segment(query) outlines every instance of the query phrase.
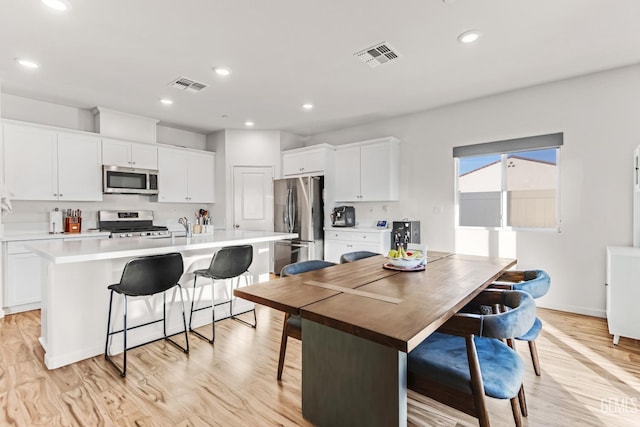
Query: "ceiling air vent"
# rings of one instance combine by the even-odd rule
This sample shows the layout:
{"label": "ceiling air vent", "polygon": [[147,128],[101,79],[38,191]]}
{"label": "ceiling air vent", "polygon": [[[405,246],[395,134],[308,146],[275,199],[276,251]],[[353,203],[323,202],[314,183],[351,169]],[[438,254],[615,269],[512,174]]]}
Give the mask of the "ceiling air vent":
{"label": "ceiling air vent", "polygon": [[402,56],[386,42],[382,42],[370,48],[355,53],[354,55],[367,64],[372,68],[374,68],[380,65],[399,59]]}
{"label": "ceiling air vent", "polygon": [[173,80],[169,84],[169,86],[181,90],[188,92],[196,93],[208,87],[206,84],[181,76]]}

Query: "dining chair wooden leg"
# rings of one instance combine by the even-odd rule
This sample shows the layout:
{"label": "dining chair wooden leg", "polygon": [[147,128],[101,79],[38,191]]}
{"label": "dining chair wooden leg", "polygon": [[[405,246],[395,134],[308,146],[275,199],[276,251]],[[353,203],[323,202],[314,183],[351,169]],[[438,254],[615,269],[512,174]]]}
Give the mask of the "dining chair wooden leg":
{"label": "dining chair wooden leg", "polygon": [[514,420],[516,427],[521,427],[522,425],[522,420],[518,401],[518,397],[517,396],[510,399]]}
{"label": "dining chair wooden leg", "polygon": [[484,389],[477,352],[472,334],[471,336],[465,336],[467,355],[470,372],[472,393],[478,420],[481,427],[490,427],[490,422],[484,399]]}
{"label": "dining chair wooden leg", "polygon": [[533,341],[528,341],[528,343],[532,360],[534,368],[535,373],[537,376],[541,376],[541,373],[539,361],[536,344],[535,345],[535,340],[531,340]]}
{"label": "dining chair wooden leg", "polygon": [[287,321],[290,315],[289,314],[285,314],[282,331],[282,335],[281,342],[279,358],[277,376],[277,380],[279,381],[281,380],[285,357],[287,344],[288,334],[288,325]]}
{"label": "dining chair wooden leg", "polygon": [[518,393],[518,397],[520,408],[522,415],[522,416],[527,417],[528,415],[528,411],[527,407],[526,398],[523,385],[522,384]]}

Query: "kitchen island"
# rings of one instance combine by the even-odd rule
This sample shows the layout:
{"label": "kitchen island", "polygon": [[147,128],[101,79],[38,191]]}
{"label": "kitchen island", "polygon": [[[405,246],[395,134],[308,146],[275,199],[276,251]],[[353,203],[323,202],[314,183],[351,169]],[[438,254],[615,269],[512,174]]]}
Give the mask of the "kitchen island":
{"label": "kitchen island", "polygon": [[[187,320],[192,299],[202,306],[227,300],[231,297],[228,286],[216,286],[215,294],[210,292],[210,286],[193,292],[193,271],[208,267],[215,250],[225,246],[251,244],[254,249],[253,263],[249,269],[253,283],[267,281],[270,269],[270,244],[274,241],[298,237],[295,233],[283,233],[231,230],[216,230],[213,234],[196,235],[192,237],[116,239],[57,241],[28,245],[28,249],[44,259],[45,279],[42,290],[41,333],[40,342],[45,352],[44,363],[50,370],[104,353],[109,299],[108,285],[119,282],[125,263],[132,258],[180,251],[184,261],[184,273],[179,282],[183,287]],[[130,326],[162,317],[162,294],[147,298],[130,299],[128,315]],[[176,290],[167,292],[167,334],[180,332],[182,326],[180,298]],[[129,347],[162,335],[162,324],[157,324],[130,331],[127,338]],[[122,298],[114,298],[113,321],[114,330],[122,328]],[[194,314],[193,327],[199,327],[211,322],[210,312],[203,310]],[[251,310],[254,305],[238,300],[234,307],[234,315]],[[228,303],[216,308],[216,319],[230,316]],[[122,340],[115,338],[112,345],[112,352],[122,351]]]}

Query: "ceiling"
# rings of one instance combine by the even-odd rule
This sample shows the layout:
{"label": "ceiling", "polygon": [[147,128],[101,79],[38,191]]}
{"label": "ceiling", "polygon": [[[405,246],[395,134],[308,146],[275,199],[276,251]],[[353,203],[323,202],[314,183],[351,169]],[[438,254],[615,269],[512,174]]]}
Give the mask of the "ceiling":
{"label": "ceiling", "polygon": [[[0,80],[3,92],[81,108],[103,107],[157,119],[165,124],[206,133],[225,128],[243,128],[246,120],[255,122],[255,129],[281,129],[305,136],[502,92],[640,62],[640,0],[404,0],[395,2],[375,0],[199,0],[69,0],[73,8],[63,13],[51,11],[38,0],[0,0]],[[384,41],[400,53],[399,59],[372,69],[353,54]],[[189,93],[169,87],[170,80],[182,75],[209,85],[200,93]],[[483,32],[477,43],[466,45],[457,42],[457,35],[473,28]],[[38,70],[23,69],[14,59],[27,56],[42,64]],[[217,66],[229,67],[233,74],[223,79],[211,70]],[[167,107],[158,101],[165,96],[175,101]],[[314,103],[313,111],[303,111],[302,103]]]}

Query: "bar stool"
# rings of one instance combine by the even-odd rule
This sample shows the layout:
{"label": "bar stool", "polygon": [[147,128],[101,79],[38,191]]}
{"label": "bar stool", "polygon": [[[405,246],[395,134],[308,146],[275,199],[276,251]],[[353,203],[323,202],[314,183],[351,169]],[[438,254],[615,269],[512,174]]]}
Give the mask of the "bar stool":
{"label": "bar stool", "polygon": [[[185,353],[189,353],[189,347],[182,288],[178,282],[183,272],[183,261],[180,252],[167,254],[136,258],[129,260],[125,266],[119,283],[108,286],[110,297],[105,350],[105,359],[117,369],[121,377],[126,377],[127,361],[127,351],[158,340],[164,339],[180,349]],[[134,326],[128,328],[127,321],[128,297],[152,296],[159,293],[163,294],[163,318]],[[166,291],[177,286],[180,295],[184,330],[175,334],[167,335],[166,320]],[[163,336],[159,338],[131,347],[127,347],[127,331],[149,325],[163,321]],[[121,330],[111,331],[111,315],[114,292],[124,296],[123,326]],[[124,348],[123,365],[122,369],[113,361],[109,353],[111,336],[123,332]],[[182,346],[169,337],[185,333],[186,348]]]}
{"label": "bar stool", "polygon": [[[207,269],[202,269],[194,271],[193,296],[190,315],[189,326],[189,331],[193,332],[198,337],[213,344],[215,337],[215,306],[230,303],[230,317],[250,327],[255,328],[257,324],[257,320],[254,306],[253,310],[254,320],[253,324],[236,317],[233,313],[233,279],[237,278],[238,286],[240,281],[240,276],[244,277],[246,285],[250,284],[250,275],[248,269],[252,263],[253,257],[253,249],[252,245],[241,245],[235,246],[224,247],[218,250],[213,256],[210,265]],[[208,309],[212,308],[212,337],[209,338],[193,329],[192,328],[193,313],[202,310]],[[197,281],[198,277],[211,279],[211,284],[212,304],[202,307],[196,308],[195,306]],[[229,300],[218,303],[213,303],[214,285],[216,280],[225,280],[230,278],[230,296]]]}

